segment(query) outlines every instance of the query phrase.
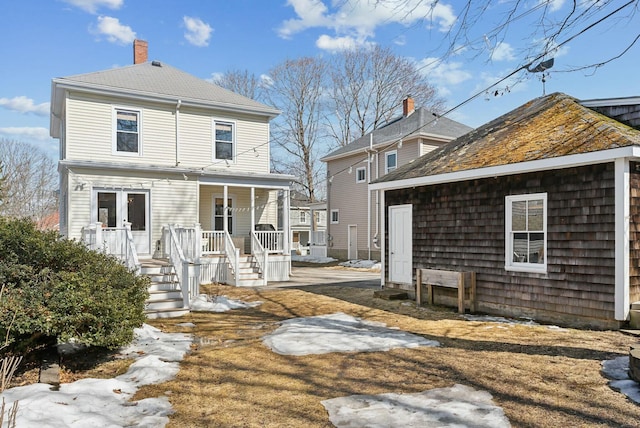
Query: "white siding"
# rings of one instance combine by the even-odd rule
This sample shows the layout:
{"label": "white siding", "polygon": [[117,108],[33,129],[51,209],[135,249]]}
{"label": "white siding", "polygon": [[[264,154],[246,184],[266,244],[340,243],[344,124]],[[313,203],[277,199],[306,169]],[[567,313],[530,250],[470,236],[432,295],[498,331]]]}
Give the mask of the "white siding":
{"label": "white siding", "polygon": [[142,189],[149,191],[150,199],[150,214],[151,242],[153,246],[160,238],[162,226],[169,223],[177,223],[185,225],[193,225],[197,220],[197,181],[186,181],[181,177],[168,177],[157,174],[136,175],[124,176],[120,173],[101,172],[99,175],[91,171],[75,169],[72,173],[69,182],[69,229],[68,238],[79,239],[81,235],[81,229],[89,224],[91,219],[92,189],[96,188],[137,190]]}

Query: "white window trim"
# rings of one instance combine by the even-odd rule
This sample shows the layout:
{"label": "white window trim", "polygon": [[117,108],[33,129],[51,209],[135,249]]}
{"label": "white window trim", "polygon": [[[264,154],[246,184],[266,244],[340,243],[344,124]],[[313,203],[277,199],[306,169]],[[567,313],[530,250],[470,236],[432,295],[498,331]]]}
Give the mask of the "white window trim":
{"label": "white window trim", "polygon": [[[356,179],[356,183],[363,183],[367,182],[367,168],[365,167],[360,167],[356,168],[356,173],[355,175]],[[359,176],[360,171],[364,171],[364,178],[360,179]]]}
{"label": "white window trim", "polygon": [[[236,164],[237,154],[237,143],[236,138],[237,130],[237,125],[236,121],[227,119],[213,118],[212,123],[212,161],[224,161],[228,162],[232,164]],[[216,123],[221,123],[228,124],[232,125],[232,155],[231,159],[216,159]]]}
{"label": "white window trim", "polygon": [[[143,155],[143,134],[142,129],[143,117],[142,108],[114,105],[112,107],[112,154],[119,156],[140,157]],[[126,152],[117,150],[117,111],[124,111],[137,113],[138,117],[138,152]]]}
{"label": "white window trim", "polygon": [[300,211],[299,212],[299,222],[302,224],[306,224],[307,222],[307,215],[306,211],[302,210]]}
{"label": "white window trim", "polygon": [[[339,224],[339,209],[332,209],[330,213],[330,224]],[[337,218],[338,219],[334,221],[333,218],[333,214],[336,213]]]}
{"label": "white window trim", "polygon": [[[385,174],[386,174],[398,168],[398,159],[397,150],[393,150],[385,153]],[[395,155],[396,165],[391,170],[389,167],[389,162],[388,160],[391,155]]]}
{"label": "white window trim", "polygon": [[[511,195],[505,196],[505,270],[509,271],[539,273],[547,273],[547,268],[548,255],[547,248],[548,233],[547,226],[547,214],[548,210],[547,199],[547,193],[537,193],[533,194]],[[513,244],[511,239],[512,223],[512,202],[536,200],[542,199],[544,208],[543,219],[544,247],[543,246],[544,262],[540,264],[530,263],[521,263],[513,261]]]}
{"label": "white window trim", "polygon": [[[232,220],[232,226],[234,230],[228,232],[230,235],[234,236],[234,234],[237,230],[238,227],[235,213],[237,208],[235,195],[228,194],[226,199],[230,199],[232,204],[230,212],[230,216]],[[224,196],[221,192],[220,194],[212,194],[211,209],[211,230],[215,230],[215,220],[216,216],[215,211],[215,204],[217,197],[224,200]]]}

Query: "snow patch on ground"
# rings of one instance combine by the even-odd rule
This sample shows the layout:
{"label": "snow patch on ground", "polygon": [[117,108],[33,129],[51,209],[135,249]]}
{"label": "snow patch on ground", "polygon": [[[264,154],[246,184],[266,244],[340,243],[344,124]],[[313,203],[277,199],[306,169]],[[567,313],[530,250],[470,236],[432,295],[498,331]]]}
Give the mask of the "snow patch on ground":
{"label": "snow patch on ground", "polygon": [[[466,314],[461,316],[467,321],[488,322],[501,324],[505,324],[510,327],[514,325],[537,326],[542,325],[529,318],[515,319],[496,316],[480,315],[476,315]],[[567,330],[555,325],[549,325],[544,326],[550,330],[559,331],[567,331]],[[489,326],[486,328],[493,328],[493,326]],[[505,328],[499,326],[496,328]]]}
{"label": "snow patch on ground", "polygon": [[611,388],[624,394],[631,400],[637,403],[640,403],[640,384],[630,378],[628,374],[629,370],[629,359],[628,355],[623,357],[619,357],[612,360],[606,360],[602,362],[602,371],[603,375],[611,380],[609,384]]}
{"label": "snow patch on ground", "polygon": [[191,311],[210,312],[225,312],[234,309],[242,309],[256,307],[263,303],[259,301],[253,302],[245,302],[238,300],[230,299],[225,296],[213,296],[204,294],[200,294],[191,300]]}
{"label": "snow patch on ground", "polygon": [[111,379],[85,379],[67,384],[61,384],[58,390],[47,384],[37,384],[13,388],[4,391],[2,395],[8,407],[19,399],[19,404],[16,423],[18,427],[32,427],[43,426],[43,422],[52,427],[88,426],[103,427],[119,426],[164,427],[168,422],[168,417],[173,411],[167,397],[150,398],[133,402],[129,401],[140,386],[164,382],[173,378],[179,369],[179,362],[189,350],[192,342],[191,335],[179,333],[164,333],[153,327],[145,324],[142,328],[134,329],[135,339],[131,345],[121,350],[122,355],[137,358],[126,373]]}
{"label": "snow patch on ground", "polygon": [[336,261],[338,260],[330,257],[320,257],[308,255],[304,255],[306,256],[292,254],[291,259],[293,261],[313,263],[324,264]]}
{"label": "snow patch on ground", "polygon": [[284,355],[297,355],[322,354],[334,352],[364,352],[385,351],[395,348],[413,348],[421,346],[440,346],[439,342],[425,339],[419,336],[398,330],[389,328],[383,323],[362,320],[342,313],[302,318],[296,318],[283,321],[280,327],[270,334],[263,337],[263,342],[276,353]]}
{"label": "snow patch on ground", "polygon": [[352,268],[370,269],[372,271],[380,272],[381,268],[381,263],[374,260],[348,260],[350,261],[343,262],[338,265]]}
{"label": "snow patch on ground", "polygon": [[476,427],[499,428],[511,426],[502,409],[493,403],[491,394],[485,391],[479,391],[464,385],[457,384],[449,388],[442,388],[411,394],[400,394],[390,393],[375,395],[356,395],[321,401],[329,414],[330,421],[338,428],[365,427]]}

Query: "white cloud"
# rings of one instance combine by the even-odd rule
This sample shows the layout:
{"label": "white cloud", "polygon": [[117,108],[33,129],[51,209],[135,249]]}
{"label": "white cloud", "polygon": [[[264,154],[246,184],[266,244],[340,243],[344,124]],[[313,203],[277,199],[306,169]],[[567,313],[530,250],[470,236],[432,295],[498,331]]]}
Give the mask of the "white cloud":
{"label": "white cloud", "polygon": [[105,7],[111,9],[118,9],[123,5],[123,0],[63,0],[67,3],[77,7],[87,12],[95,14],[100,7]]}
{"label": "white cloud", "polygon": [[514,51],[510,44],[505,42],[498,42],[491,52],[491,59],[495,61],[510,61],[515,59]]}
{"label": "white cloud", "polygon": [[213,30],[211,26],[203,21],[199,18],[184,16],[183,21],[186,28],[186,31],[184,35],[186,40],[193,45],[200,47],[208,46],[209,39]]}
{"label": "white cloud", "polygon": [[133,42],[136,37],[136,33],[128,26],[121,24],[117,18],[106,16],[101,16],[97,18],[97,27],[93,28],[92,32],[98,35],[105,36],[109,42],[123,44],[129,44]]}
{"label": "white cloud", "polygon": [[15,138],[24,138],[36,140],[41,141],[46,141],[51,139],[49,135],[49,129],[42,127],[5,127],[0,129],[0,134],[10,137]]}
{"label": "white cloud", "polygon": [[321,35],[316,42],[316,46],[320,49],[328,51],[333,53],[348,50],[352,50],[359,46],[366,46],[370,47],[373,46],[373,43],[364,41],[359,41],[350,36],[340,37],[333,37],[326,35]]}
{"label": "white cloud", "polygon": [[450,87],[460,84],[472,78],[472,74],[468,71],[464,70],[462,62],[452,62],[444,63],[439,58],[427,57],[416,63],[416,65],[422,74],[426,76],[430,83],[434,85],[438,89],[438,93],[442,96],[449,96],[452,92]]}
{"label": "white cloud", "polygon": [[10,98],[0,98],[0,106],[1,106],[9,110],[16,111],[22,113],[33,113],[40,116],[46,116],[49,114],[50,106],[49,102],[42,103],[36,105],[33,100],[24,96],[20,96],[9,99]]}
{"label": "white cloud", "polygon": [[[337,40],[350,38],[359,43],[365,43],[367,38],[373,37],[378,26],[394,23],[409,26],[424,22],[431,26],[435,26],[442,31],[448,30],[455,23],[456,17],[451,6],[440,2],[425,2],[421,0],[407,0],[399,3],[395,0],[380,0],[373,2],[367,2],[359,0],[348,0],[330,3],[338,6],[330,10],[326,3],[320,0],[288,0],[287,4],[293,8],[297,17],[283,22],[278,31],[279,37],[286,38],[310,28],[325,28],[334,30],[336,34],[332,39]],[[324,39],[325,45],[331,49],[335,49],[336,43],[330,43],[331,39]]]}
{"label": "white cloud", "polygon": [[565,3],[565,0],[540,0],[538,4],[547,4],[550,12],[555,12],[561,9]]}

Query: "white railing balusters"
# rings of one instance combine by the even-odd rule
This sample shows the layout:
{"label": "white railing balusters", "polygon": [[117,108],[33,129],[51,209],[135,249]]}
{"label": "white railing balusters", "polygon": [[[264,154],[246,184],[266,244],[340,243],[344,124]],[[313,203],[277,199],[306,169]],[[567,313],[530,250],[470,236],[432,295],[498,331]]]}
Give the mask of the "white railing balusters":
{"label": "white railing balusters", "polygon": [[251,232],[251,243],[252,253],[262,273],[263,285],[267,286],[268,282],[267,280],[268,278],[267,274],[268,268],[268,256],[269,252],[263,247],[255,232]]}
{"label": "white railing balusters", "polygon": [[235,247],[230,235],[228,232],[224,231],[225,241],[224,249],[235,278],[237,283],[239,274],[239,264],[240,250]]}

